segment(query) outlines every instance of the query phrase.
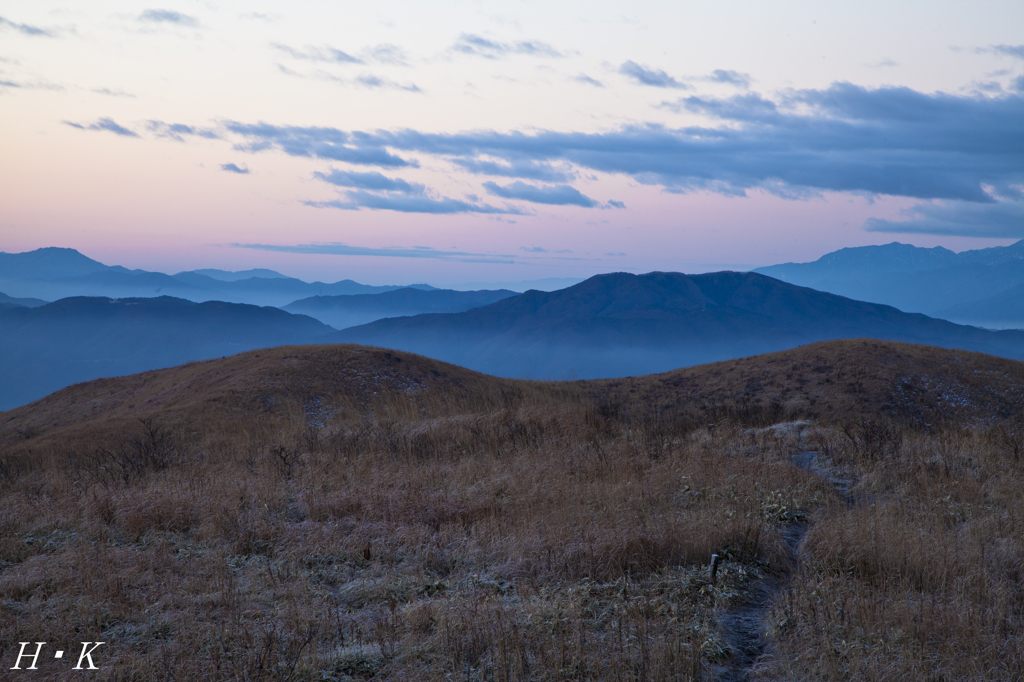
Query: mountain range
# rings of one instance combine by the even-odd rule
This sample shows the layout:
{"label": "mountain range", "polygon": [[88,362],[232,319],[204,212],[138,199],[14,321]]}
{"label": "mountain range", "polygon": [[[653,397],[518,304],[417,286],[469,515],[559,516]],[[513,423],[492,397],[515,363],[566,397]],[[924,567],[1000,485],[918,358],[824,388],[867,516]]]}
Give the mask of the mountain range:
{"label": "mountain range", "polygon": [[504,290],[458,291],[441,289],[427,290],[405,288],[377,294],[361,294],[338,296],[318,296],[299,300],[282,307],[287,311],[310,316],[338,329],[361,325],[383,318],[411,316],[426,313],[462,312],[517,295],[514,291]]}
{"label": "mountain range", "polygon": [[846,248],[825,255],[810,263],[788,263],[759,268],[753,271],[787,282],[860,300],[888,304],[908,312],[919,312],[960,323],[993,328],[1024,328],[1024,239],[1009,246],[965,251],[957,253],[941,247],[923,248],[895,242],[887,245]]}
{"label": "mountain range", "polygon": [[[314,282],[310,283],[269,270],[261,269],[237,272],[210,269],[181,272],[173,275],[115,266],[108,266],[87,257],[73,249],[51,247],[23,253],[0,253],[0,291],[11,297],[31,297],[50,301],[72,296],[94,296],[116,298],[133,298],[171,296],[197,302],[218,300],[225,302],[280,306],[311,296],[379,293],[404,288],[396,285],[382,286],[365,285],[347,279],[332,283]],[[410,287],[428,290],[435,288],[425,284],[415,284]]]}
{"label": "mountain range", "polygon": [[[76,382],[158,368],[283,344],[357,343],[406,350],[492,374],[509,377],[566,378],[616,377],[662,372],[680,367],[786,349],[821,340],[867,337],[978,351],[1009,358],[1024,358],[1024,331],[992,331],[958,324],[788,283],[757,273],[722,272],[691,276],[668,272],[599,275],[559,291],[515,293],[507,290],[466,292],[406,287],[369,287],[346,280],[332,285],[310,284],[269,271],[199,271],[167,275],[106,266],[69,249],[42,249],[24,254],[0,254],[0,292],[13,282],[27,286],[7,290],[0,300],[0,409],[9,409]],[[1003,273],[1000,283],[1010,282],[1024,251],[1023,241],[1015,246],[954,254],[943,249],[920,249],[899,244],[839,251],[814,263],[773,266],[775,275],[792,279],[832,276],[836,282],[866,286],[878,278],[960,277],[957,293],[972,299],[977,310],[988,295],[993,307],[1014,291],[1012,286],[994,295],[984,287],[983,273]],[[169,281],[198,297],[235,291],[239,297],[265,295],[281,300],[312,287],[343,289],[350,294],[307,296],[281,303],[287,310],[220,300],[202,302],[176,297],[69,297],[50,303],[25,297],[43,287],[76,289],[116,287],[128,282],[158,284]],[[891,296],[912,296],[913,291],[895,292]]]}

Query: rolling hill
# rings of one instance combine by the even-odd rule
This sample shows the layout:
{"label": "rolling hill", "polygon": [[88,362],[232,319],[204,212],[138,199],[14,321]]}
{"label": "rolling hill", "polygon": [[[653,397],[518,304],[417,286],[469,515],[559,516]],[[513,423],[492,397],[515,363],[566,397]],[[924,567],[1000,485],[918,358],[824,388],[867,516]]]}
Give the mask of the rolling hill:
{"label": "rolling hill", "polygon": [[853,339],[817,343],[779,352],[679,369],[657,375],[566,383],[503,379],[409,353],[349,345],[313,345],[270,348],[126,376],[97,379],[64,388],[30,404],[0,414],[0,448],[9,453],[45,449],[48,445],[115,436],[136,428],[140,419],[156,419],[163,425],[231,431],[231,424],[298,409],[308,423],[324,427],[333,415],[352,410],[357,419],[379,403],[399,403],[413,397],[428,403],[502,404],[526,391],[536,396],[583,395],[604,410],[649,412],[670,420],[681,417],[726,418],[730,414],[772,409],[778,418],[808,417],[831,423],[882,416],[920,426],[932,426],[951,419],[966,423],[987,423],[993,419],[1019,416],[1024,408],[1024,363],[978,353],[885,341]]}

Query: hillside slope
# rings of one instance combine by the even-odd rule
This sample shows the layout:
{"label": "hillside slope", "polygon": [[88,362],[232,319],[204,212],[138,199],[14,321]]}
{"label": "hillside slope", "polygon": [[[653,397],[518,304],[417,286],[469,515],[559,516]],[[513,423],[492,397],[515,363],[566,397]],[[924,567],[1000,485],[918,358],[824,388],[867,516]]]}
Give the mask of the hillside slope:
{"label": "hillside slope", "polygon": [[384,401],[424,393],[442,394],[453,400],[462,397],[482,398],[511,386],[511,382],[411,354],[345,345],[279,346],[241,353],[233,356],[118,377],[97,379],[65,388],[32,403],[0,414],[0,448],[18,445],[32,447],[67,439],[88,439],[95,434],[107,434],[134,429],[139,419],[155,419],[170,425],[191,424],[213,430],[227,429],[230,422],[297,409],[306,411],[311,418],[322,419],[321,411],[345,403],[365,408],[377,400]]}
{"label": "hillside slope", "polygon": [[348,345],[314,345],[271,348],[128,376],[96,380],[71,386],[28,405],[0,414],[0,452],[42,451],[57,443],[91,442],[94,438],[134,432],[140,419],[153,419],[166,426],[187,426],[197,433],[230,433],[234,425],[298,410],[315,429],[328,425],[335,416],[363,419],[377,405],[402,403],[500,405],[526,392],[535,396],[583,395],[601,411],[655,416],[659,419],[715,419],[764,413],[767,419],[806,417],[833,423],[881,416],[927,428],[951,420],[967,423],[983,423],[1024,413],[1024,363],[976,353],[892,342],[855,339],[816,343],[786,351],[680,369],[661,374],[621,379],[571,382],[542,382],[502,379],[408,353]]}

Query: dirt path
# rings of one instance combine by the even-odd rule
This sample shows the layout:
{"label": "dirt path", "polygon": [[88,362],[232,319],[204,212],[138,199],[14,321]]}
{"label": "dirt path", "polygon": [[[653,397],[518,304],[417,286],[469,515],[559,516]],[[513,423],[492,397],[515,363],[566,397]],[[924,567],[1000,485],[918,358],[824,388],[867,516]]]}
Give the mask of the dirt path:
{"label": "dirt path", "polygon": [[[719,622],[728,644],[734,653],[728,664],[717,668],[715,678],[719,682],[746,682],[755,663],[767,650],[766,625],[765,621],[775,595],[785,588],[798,571],[800,563],[801,543],[811,525],[806,523],[792,523],[783,528],[783,538],[788,560],[787,569],[783,575],[766,577],[754,584],[747,601],[739,607],[729,610],[720,617]],[[818,453],[813,451],[801,451],[791,457],[793,463],[813,473],[832,485],[848,505],[853,505],[856,501],[851,494],[853,480],[838,478],[818,461]]]}

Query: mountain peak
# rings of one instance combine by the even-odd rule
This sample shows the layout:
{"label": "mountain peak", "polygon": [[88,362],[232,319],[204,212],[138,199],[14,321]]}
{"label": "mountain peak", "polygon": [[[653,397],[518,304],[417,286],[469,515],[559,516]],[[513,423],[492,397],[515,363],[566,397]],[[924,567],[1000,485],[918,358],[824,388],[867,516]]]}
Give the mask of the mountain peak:
{"label": "mountain peak", "polygon": [[0,252],[0,279],[47,279],[78,276],[106,270],[107,266],[84,255],[72,248],[56,247],[45,247],[31,251],[19,253],[10,253]]}

